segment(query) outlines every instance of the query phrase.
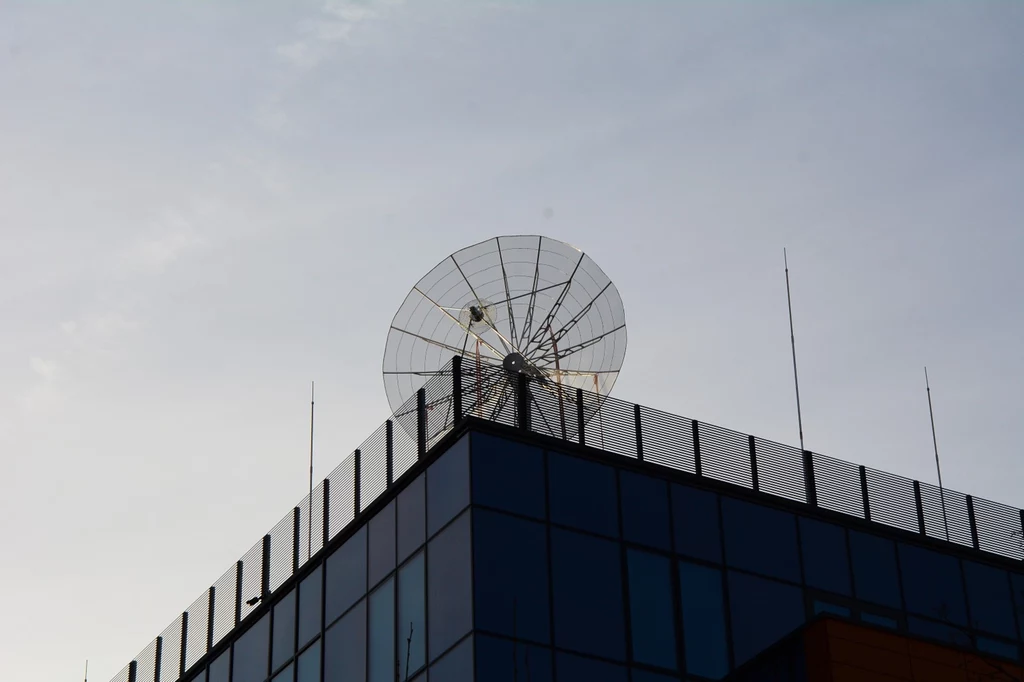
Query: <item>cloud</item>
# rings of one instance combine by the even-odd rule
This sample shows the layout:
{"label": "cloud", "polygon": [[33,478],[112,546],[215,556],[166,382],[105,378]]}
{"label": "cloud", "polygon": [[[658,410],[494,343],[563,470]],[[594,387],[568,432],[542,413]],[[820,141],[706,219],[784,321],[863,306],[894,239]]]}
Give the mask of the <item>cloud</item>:
{"label": "cloud", "polygon": [[328,0],[322,7],[318,16],[300,23],[299,27],[300,39],[276,47],[277,55],[295,68],[305,71],[313,69],[333,54],[337,43],[349,42],[358,26],[383,18],[388,9],[404,4],[404,0],[368,0],[361,2],[350,0]]}
{"label": "cloud", "polygon": [[206,240],[196,232],[191,223],[176,212],[168,212],[154,225],[153,232],[160,232],[159,236],[140,239],[128,247],[121,255],[122,266],[130,272],[146,274],[160,274],[185,252],[206,245]]}
{"label": "cloud", "polygon": [[46,361],[39,357],[32,357],[30,360],[30,366],[33,371],[45,380],[49,381],[54,379],[58,371],[58,367],[56,363],[52,361]]}

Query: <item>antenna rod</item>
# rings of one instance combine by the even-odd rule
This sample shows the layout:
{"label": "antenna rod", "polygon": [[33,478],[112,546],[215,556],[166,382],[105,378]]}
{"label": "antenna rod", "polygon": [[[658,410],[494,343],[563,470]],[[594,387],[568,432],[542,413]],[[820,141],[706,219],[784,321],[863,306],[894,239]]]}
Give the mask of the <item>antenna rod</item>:
{"label": "antenna rod", "polygon": [[86,659],[85,664],[85,673],[84,678],[85,682],[88,682],[88,659]]}
{"label": "antenna rod", "polygon": [[791,334],[791,343],[794,375],[794,379],[800,444],[801,451],[805,450],[804,443],[804,437],[802,425],[802,419],[796,357],[794,328],[793,321],[789,274],[787,253],[784,247],[784,256],[788,306],[789,316],[789,322]]}
{"label": "antenna rod", "polygon": [[944,496],[944,489],[942,481],[934,417],[927,367],[925,367],[926,391],[928,399],[929,412],[931,424],[933,443],[940,495],[941,507],[946,540],[949,541],[949,533],[945,501]]}
{"label": "antenna rod", "polygon": [[313,502],[312,498],[313,486],[314,465],[313,455],[314,451],[313,447],[314,407],[314,400],[315,382],[311,380],[311,401],[310,405],[311,409],[310,418],[310,450],[308,511],[307,515],[308,533],[307,561],[311,556],[312,534],[312,510]]}

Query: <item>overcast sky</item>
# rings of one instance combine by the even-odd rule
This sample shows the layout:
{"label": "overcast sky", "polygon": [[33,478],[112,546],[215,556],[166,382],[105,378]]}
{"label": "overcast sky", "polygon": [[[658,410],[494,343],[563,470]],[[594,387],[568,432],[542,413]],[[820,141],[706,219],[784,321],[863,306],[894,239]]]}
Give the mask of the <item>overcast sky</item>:
{"label": "overcast sky", "polygon": [[184,2],[17,0],[0,5],[0,576],[5,587],[0,625],[0,679],[22,682],[79,680],[88,657],[91,679],[106,682],[301,498],[307,486],[308,381],[317,380],[317,479],[322,477],[389,415],[379,366],[390,319],[413,283],[453,250],[496,235],[541,233],[583,248],[617,284],[626,308],[630,345],[615,392],[622,398],[786,442],[797,443],[782,250],[789,249],[807,447],[931,482],[934,471],[922,366],[929,365],[946,486],[1023,506],[1021,301],[1024,283],[1024,4],[1017,2],[773,2],[427,0]]}

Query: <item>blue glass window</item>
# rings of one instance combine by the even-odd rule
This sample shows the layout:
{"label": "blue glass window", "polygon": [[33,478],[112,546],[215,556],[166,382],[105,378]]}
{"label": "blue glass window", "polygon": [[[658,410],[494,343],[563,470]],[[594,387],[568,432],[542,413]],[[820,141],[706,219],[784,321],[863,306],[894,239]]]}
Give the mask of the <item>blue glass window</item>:
{"label": "blue glass window", "polygon": [[548,590],[546,529],[544,525],[485,510],[475,510],[474,515],[475,592],[476,628],[528,640],[544,643],[550,642],[550,623]]}
{"label": "blue glass window", "polygon": [[631,677],[632,682],[677,682],[677,678],[659,674],[639,669],[633,669]]}
{"label": "blue glass window", "polygon": [[1003,570],[970,561],[964,561],[963,565],[972,624],[977,629],[1011,638],[1016,637],[1016,627],[1013,609],[1013,603],[1008,575]]}
{"label": "blue glass window", "polygon": [[560,529],[552,528],[552,553],[555,642],[558,647],[620,660],[625,660],[625,635],[619,547],[616,543]]}
{"label": "blue glass window", "polygon": [[296,682],[320,682],[320,641],[317,641],[299,655],[297,669],[297,677]]}
{"label": "blue glass window", "polygon": [[229,682],[231,649],[227,649],[210,664],[207,674],[207,682]]}
{"label": "blue glass window", "polygon": [[371,594],[369,600],[369,635],[368,658],[368,682],[394,682],[396,674],[395,633],[395,609],[394,578],[390,578]]}
{"label": "blue glass window", "polygon": [[272,678],[272,682],[293,682],[294,678],[294,666],[291,663]]}
{"label": "blue glass window", "polygon": [[960,625],[967,625],[967,620],[962,578],[958,559],[954,557],[911,545],[899,543],[899,554],[903,583],[903,591],[908,611]]}
{"label": "blue glass window", "polygon": [[540,449],[523,444],[479,433],[472,433],[472,471],[474,503],[488,506],[532,517],[541,520],[545,519],[545,489],[543,453]]}
{"label": "blue glass window", "polygon": [[393,501],[382,509],[369,521],[368,554],[368,563],[369,585],[374,586],[396,568],[396,538],[395,534],[396,514],[396,505]]}
{"label": "blue glass window", "polygon": [[271,669],[275,670],[290,658],[295,652],[296,618],[296,593],[294,589],[273,606],[272,664]]}
{"label": "blue glass window", "polygon": [[631,549],[627,551],[627,560],[633,657],[634,662],[675,670],[677,665],[671,569],[669,559],[656,555]]}
{"label": "blue glass window", "polygon": [[366,678],[366,600],[364,599],[325,632],[324,647],[324,682],[364,682]]}
{"label": "blue glass window", "polygon": [[429,679],[433,682],[474,682],[473,665],[474,654],[473,649],[473,637],[468,637],[430,666]]}
{"label": "blue glass window", "polygon": [[1011,583],[1011,587],[1015,602],[1015,608],[1018,615],[1018,627],[1021,634],[1021,638],[1024,639],[1024,575],[1013,572],[1010,573]]}
{"label": "blue glass window", "polygon": [[804,606],[802,590],[793,586],[736,572],[730,571],[728,577],[734,652],[736,665],[741,665],[800,626],[804,620]]}
{"label": "blue glass window", "polygon": [[268,674],[270,627],[270,621],[269,614],[265,614],[247,631],[235,642],[233,649],[232,676],[233,682],[264,682]]}
{"label": "blue glass window", "polygon": [[[398,623],[400,679],[405,681],[409,676],[408,671],[416,672],[426,664],[426,612],[425,603],[426,595],[424,554],[420,552],[399,570],[398,579]],[[405,670],[408,663],[409,671]]]}
{"label": "blue glass window", "polygon": [[454,444],[429,467],[427,473],[427,527],[428,537],[433,535],[441,528],[462,511],[470,503],[469,460],[469,438],[465,436]]}
{"label": "blue glass window", "polygon": [[529,644],[475,634],[474,638],[476,649],[476,680],[490,682],[524,682],[528,680],[535,682],[552,682],[552,657],[549,649]]}
{"label": "blue glass window", "polygon": [[558,653],[556,657],[557,675],[559,680],[564,680],[586,682],[628,682],[628,673],[626,667],[608,663],[589,658],[562,653]]}
{"label": "blue glass window", "polygon": [[796,582],[800,582],[800,567],[797,549],[796,523],[792,514],[772,508],[724,497],[722,503],[726,558],[730,566]]}
{"label": "blue glass window", "polygon": [[300,649],[321,631],[322,599],[322,570],[319,566],[302,580],[299,586],[298,638],[298,645]]}
{"label": "blue glass window", "polygon": [[727,641],[721,571],[709,567],[681,562],[679,566],[686,665],[687,673],[713,678],[723,677],[729,670]]}
{"label": "blue glass window", "polygon": [[618,537],[618,521],[615,470],[610,467],[581,459],[549,452],[548,459],[549,464],[550,512],[552,522],[614,537]]}
{"label": "blue glass window", "polygon": [[849,534],[849,539],[856,598],[902,610],[902,604],[897,567],[895,546],[892,541],[868,534],[851,530]]}
{"label": "blue glass window", "polygon": [[397,561],[400,563],[424,545],[426,538],[426,502],[425,475],[421,475],[415,479],[397,496]]}
{"label": "blue glass window", "polygon": [[811,587],[848,596],[852,594],[850,574],[845,531],[842,527],[805,518],[799,518],[805,583]]}
{"label": "blue glass window", "polygon": [[1017,645],[999,640],[979,636],[977,639],[977,648],[982,651],[993,654],[1000,657],[1016,660],[1019,658],[1019,648]]}
{"label": "blue glass window", "polygon": [[470,515],[467,511],[442,532],[430,541],[427,557],[428,567],[428,636],[430,659],[434,660],[472,628],[472,564],[470,526]]}
{"label": "blue glass window", "polygon": [[718,496],[714,493],[679,485],[672,485],[671,489],[673,521],[676,552],[685,555],[717,563],[721,563],[721,547]]}
{"label": "blue glass window", "polygon": [[671,550],[671,540],[669,514],[668,485],[664,481],[628,471],[620,471],[620,491],[622,510],[623,533],[626,540],[660,549]]}
{"label": "blue glass window", "polygon": [[948,644],[960,646],[971,646],[970,636],[964,631],[947,623],[942,623],[911,616],[907,619],[909,631],[914,634]]}
{"label": "blue glass window", "polygon": [[886,616],[864,612],[861,615],[861,619],[865,622],[892,629],[897,629],[898,623],[895,619]]}
{"label": "blue glass window", "polygon": [[849,618],[851,615],[851,610],[847,607],[817,600],[815,600],[813,606],[814,613],[819,614],[826,613]]}
{"label": "blue glass window", "polygon": [[325,621],[328,625],[367,593],[366,567],[367,534],[365,525],[350,538],[326,560],[326,582]]}

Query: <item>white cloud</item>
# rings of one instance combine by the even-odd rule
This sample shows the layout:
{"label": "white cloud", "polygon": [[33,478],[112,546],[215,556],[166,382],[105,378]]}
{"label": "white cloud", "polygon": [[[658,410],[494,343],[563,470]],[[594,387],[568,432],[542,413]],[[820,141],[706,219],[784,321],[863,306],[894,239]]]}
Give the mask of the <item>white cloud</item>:
{"label": "white cloud", "polygon": [[159,236],[140,239],[127,248],[121,255],[122,263],[126,269],[132,272],[148,274],[158,274],[162,272],[185,252],[206,245],[206,240],[196,232],[191,223],[176,212],[167,212],[162,219],[157,222],[152,231],[159,232]]}
{"label": "white cloud", "polygon": [[53,380],[58,370],[57,364],[52,361],[46,361],[39,357],[32,357],[30,360],[30,366],[33,371],[47,381]]}
{"label": "white cloud", "polygon": [[369,0],[362,2],[354,2],[350,0],[329,0],[322,6],[320,15],[299,24],[299,31],[304,37],[300,39],[277,47],[276,54],[296,68],[302,70],[309,70],[317,66],[332,55],[335,44],[349,41],[356,27],[369,21],[383,18],[386,9],[404,4],[404,0]]}

